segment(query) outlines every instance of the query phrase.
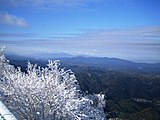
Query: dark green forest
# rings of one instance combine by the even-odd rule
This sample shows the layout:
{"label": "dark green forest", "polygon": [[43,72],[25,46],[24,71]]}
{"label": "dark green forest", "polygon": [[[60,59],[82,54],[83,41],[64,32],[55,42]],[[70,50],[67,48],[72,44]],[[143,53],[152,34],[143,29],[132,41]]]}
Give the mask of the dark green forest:
{"label": "dark green forest", "polygon": [[107,118],[120,118],[132,120],[139,120],[143,119],[148,120],[159,120],[160,118],[160,75],[151,75],[139,73],[123,71],[124,72],[118,71],[93,69],[85,68],[75,68],[75,67],[71,69],[73,69],[79,82],[80,86],[83,91],[87,91],[89,93],[100,93],[100,92],[105,94],[106,103],[105,111],[107,115]]}

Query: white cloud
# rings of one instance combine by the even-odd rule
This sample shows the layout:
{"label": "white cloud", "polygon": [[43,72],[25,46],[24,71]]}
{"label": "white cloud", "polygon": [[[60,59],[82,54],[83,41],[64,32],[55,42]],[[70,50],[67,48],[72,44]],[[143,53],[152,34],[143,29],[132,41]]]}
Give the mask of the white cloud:
{"label": "white cloud", "polygon": [[18,17],[17,17],[14,15],[12,15],[6,12],[0,12],[0,23],[2,24],[14,26],[21,27],[26,27],[27,25],[27,24],[24,18]]}

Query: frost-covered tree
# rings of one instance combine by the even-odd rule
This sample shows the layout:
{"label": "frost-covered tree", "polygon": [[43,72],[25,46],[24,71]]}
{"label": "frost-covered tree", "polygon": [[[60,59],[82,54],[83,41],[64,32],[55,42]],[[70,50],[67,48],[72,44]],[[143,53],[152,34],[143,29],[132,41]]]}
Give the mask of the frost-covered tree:
{"label": "frost-covered tree", "polygon": [[49,60],[47,65],[48,66],[44,68],[36,65],[32,65],[29,61],[28,64],[27,72],[22,72],[20,68],[13,68],[13,66],[9,65],[6,60],[4,56],[4,50],[2,47],[0,50],[0,64],[1,72],[0,70],[1,78],[0,88],[3,100],[8,107],[19,119],[28,120],[105,120],[106,118],[103,109],[105,105],[104,99],[104,95],[100,94],[88,95],[84,95],[80,89],[78,83],[74,74],[71,70],[65,70],[59,67],[59,61],[53,61]]}
{"label": "frost-covered tree", "polygon": [[[4,76],[4,71],[6,71],[6,70],[11,72],[12,70],[13,72],[14,68],[13,66],[8,64],[9,61],[6,59],[4,55],[5,47],[0,47],[0,83],[4,81],[2,79]],[[0,92],[1,92],[1,91],[0,90]]]}

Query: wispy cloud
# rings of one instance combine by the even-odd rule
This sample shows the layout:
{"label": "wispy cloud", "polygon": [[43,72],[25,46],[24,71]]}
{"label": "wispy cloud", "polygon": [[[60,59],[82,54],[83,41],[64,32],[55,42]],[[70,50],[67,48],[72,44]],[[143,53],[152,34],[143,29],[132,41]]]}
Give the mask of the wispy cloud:
{"label": "wispy cloud", "polygon": [[74,36],[67,36],[67,33],[65,36],[61,37],[61,35],[54,37],[46,37],[46,38],[38,36],[39,35],[33,36],[28,36],[21,38],[17,39],[16,35],[19,36],[23,36],[23,33],[22,35],[18,34],[14,34],[14,38],[11,33],[8,35],[11,35],[13,40],[7,39],[11,37],[5,37],[5,41],[3,36],[5,36],[8,34],[0,34],[0,44],[8,46],[9,50],[18,54],[24,54],[37,53],[38,51],[45,52],[50,52],[50,53],[59,51],[64,52],[66,51],[71,54],[77,55],[81,54],[99,56],[116,57],[135,61],[142,62],[160,62],[160,57],[159,53],[160,49],[160,26],[149,26],[145,27],[128,28],[114,29],[92,30],[85,31],[83,34],[81,34]]}
{"label": "wispy cloud", "polygon": [[58,7],[85,7],[89,5],[90,4],[101,4],[107,1],[108,2],[112,0],[1,0],[0,2],[0,6],[9,6],[16,7],[20,6],[35,7],[53,8],[57,6]]}
{"label": "wispy cloud", "polygon": [[3,37],[9,38],[9,37],[22,38],[20,37],[24,38],[28,37],[26,38],[31,37],[33,38],[33,37],[37,35],[33,33],[0,33],[0,38]]}
{"label": "wispy cloud", "polygon": [[3,24],[11,26],[24,27],[28,26],[27,25],[27,23],[24,18],[18,17],[14,15],[10,14],[7,12],[0,12],[0,24]]}
{"label": "wispy cloud", "polygon": [[21,8],[21,6],[32,7],[40,7],[53,8],[57,6],[60,7],[86,7],[90,5],[90,4],[95,5],[106,5],[114,3],[116,3],[129,4],[134,2],[137,0],[126,0],[128,1],[124,0],[0,0],[0,6],[9,6],[16,7],[20,6]]}

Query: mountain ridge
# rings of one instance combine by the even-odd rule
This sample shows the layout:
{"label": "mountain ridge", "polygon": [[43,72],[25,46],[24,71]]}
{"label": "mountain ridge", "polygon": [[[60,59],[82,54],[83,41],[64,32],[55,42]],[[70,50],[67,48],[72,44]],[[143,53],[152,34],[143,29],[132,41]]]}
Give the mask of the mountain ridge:
{"label": "mountain ridge", "polygon": [[102,69],[126,71],[144,72],[147,73],[160,73],[160,63],[138,63],[130,61],[117,58],[101,57],[77,56],[66,56],[52,57],[43,59],[43,57],[39,58],[33,57],[28,57],[20,56],[16,55],[6,54],[6,58],[9,59],[9,60],[11,64],[23,67],[26,67],[26,63],[29,61],[34,64],[38,63],[38,65],[44,66],[47,64],[48,60],[48,59],[53,60],[60,60],[61,65],[64,67],[72,68],[75,66],[93,67],[97,67]]}

